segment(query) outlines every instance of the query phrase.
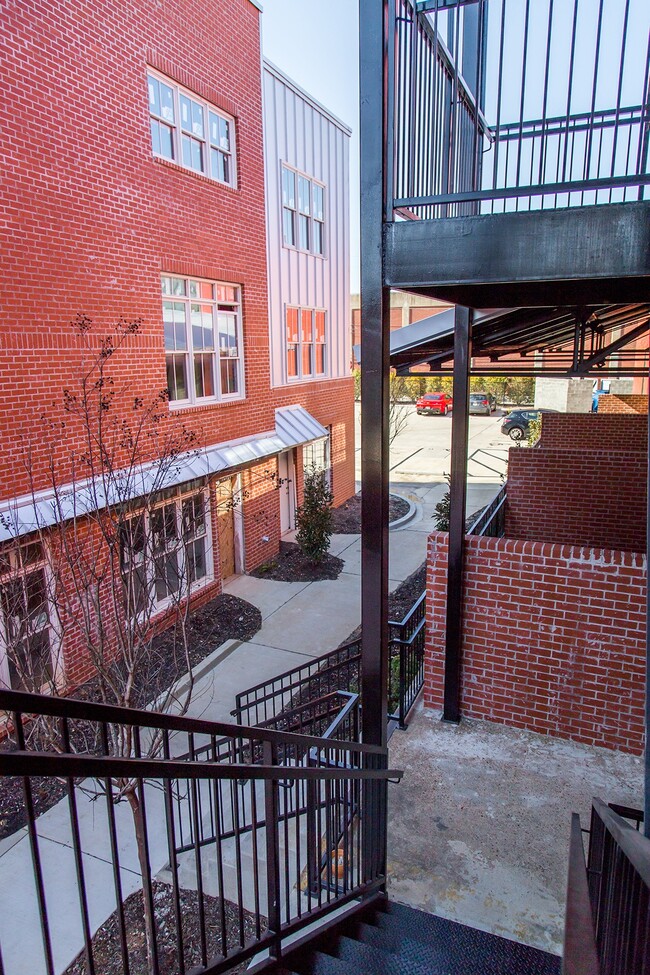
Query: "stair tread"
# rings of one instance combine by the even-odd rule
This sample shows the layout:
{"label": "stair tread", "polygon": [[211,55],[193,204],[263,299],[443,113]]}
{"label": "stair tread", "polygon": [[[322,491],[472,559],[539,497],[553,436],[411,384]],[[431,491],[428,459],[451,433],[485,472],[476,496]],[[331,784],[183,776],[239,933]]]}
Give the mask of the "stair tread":
{"label": "stair tread", "polygon": [[400,943],[398,956],[409,947],[402,942],[416,942],[435,950],[435,961],[437,965],[444,961],[444,975],[527,975],[558,975],[561,966],[559,957],[539,949],[404,905],[388,902],[385,911],[376,912],[374,924],[386,933],[396,935]]}
{"label": "stair tread", "polygon": [[355,972],[370,975],[430,975],[435,972],[440,960],[434,956],[431,947],[414,942],[407,944],[403,942],[399,945],[399,950],[389,950],[360,941],[356,941],[341,935],[336,944],[331,947],[340,958],[348,963]]}

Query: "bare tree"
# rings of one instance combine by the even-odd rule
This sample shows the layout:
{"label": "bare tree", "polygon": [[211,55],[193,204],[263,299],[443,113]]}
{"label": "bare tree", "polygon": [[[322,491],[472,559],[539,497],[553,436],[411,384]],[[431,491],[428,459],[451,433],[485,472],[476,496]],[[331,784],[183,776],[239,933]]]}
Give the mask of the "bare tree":
{"label": "bare tree", "polygon": [[[182,497],[176,487],[187,459],[197,455],[196,435],[168,412],[168,391],[163,389],[148,401],[138,394],[131,382],[120,382],[116,361],[140,332],[140,321],[119,322],[110,335],[96,337],[90,320],[80,316],[73,325],[83,349],[83,362],[76,385],[63,390],[62,420],[44,416],[41,446],[26,443],[24,455],[31,486],[34,526],[27,538],[21,537],[16,511],[4,514],[3,523],[15,537],[0,553],[0,609],[3,615],[9,683],[26,690],[56,694],[66,690],[60,661],[63,647],[73,648],[95,700],[120,707],[146,706],[182,714],[189,708],[194,683],[187,634],[190,594],[206,571],[209,514],[202,491]],[[147,873],[146,836],[137,779],[120,778],[111,782],[115,802],[126,801],[131,809],[144,890]],[[109,727],[108,753],[119,758],[159,756],[162,745],[160,732],[135,743],[129,729]],[[62,749],[58,726],[41,720],[26,730],[46,749]],[[41,482],[37,486],[35,473],[45,445],[48,478],[47,501],[52,517],[45,517]],[[143,897],[149,964],[153,971],[154,921],[147,896]],[[88,729],[86,740],[70,742],[72,748],[98,748],[93,729]],[[155,631],[162,606],[166,630],[163,650]],[[71,441],[78,445],[70,452],[62,448]],[[186,674],[180,694],[177,679]]]}

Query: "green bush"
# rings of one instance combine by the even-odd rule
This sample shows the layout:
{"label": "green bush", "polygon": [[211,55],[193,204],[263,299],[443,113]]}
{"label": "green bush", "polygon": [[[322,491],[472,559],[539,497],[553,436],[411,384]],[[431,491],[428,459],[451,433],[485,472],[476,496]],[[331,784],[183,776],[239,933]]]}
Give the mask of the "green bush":
{"label": "green bush", "polygon": [[296,516],[296,541],[304,555],[316,562],[320,562],[327,553],[333,529],[331,508],[333,501],[333,497],[323,472],[313,467],[305,469],[303,503],[298,509]]}
{"label": "green bush", "polygon": [[445,474],[445,479],[448,485],[448,489],[440,501],[435,507],[433,517],[435,521],[436,530],[448,532],[450,525],[450,515],[451,495],[450,491],[451,483],[451,478],[449,474]]}
{"label": "green bush", "polygon": [[361,373],[360,368],[353,369],[354,389],[354,397],[356,401],[359,401],[361,397]]}

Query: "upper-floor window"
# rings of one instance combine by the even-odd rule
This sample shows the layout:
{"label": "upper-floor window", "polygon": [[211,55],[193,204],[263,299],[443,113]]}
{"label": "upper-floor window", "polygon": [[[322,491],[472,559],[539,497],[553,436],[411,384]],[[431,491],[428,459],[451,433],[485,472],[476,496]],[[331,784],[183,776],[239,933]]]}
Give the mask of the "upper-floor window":
{"label": "upper-floor window", "polygon": [[54,655],[55,641],[51,625],[47,562],[41,542],[28,541],[8,547],[0,552],[0,656],[0,683],[17,690],[38,692],[51,685],[55,677]]}
{"label": "upper-floor window", "polygon": [[283,241],[286,246],[293,247],[319,255],[324,255],[324,187],[318,183],[283,165],[282,170],[282,207]]}
{"label": "upper-floor window", "polygon": [[287,376],[289,380],[319,377],[326,375],[326,326],[325,311],[292,307],[286,307],[286,352]]}
{"label": "upper-floor window", "polygon": [[239,398],[243,397],[243,375],[240,289],[234,285],[205,280],[163,275],[162,280],[163,316],[168,390],[171,402],[184,405]]}
{"label": "upper-floor window", "polygon": [[189,169],[231,186],[236,184],[234,145],[234,120],[207,102],[163,76],[148,72],[149,105],[152,146],[154,155],[174,161]]}

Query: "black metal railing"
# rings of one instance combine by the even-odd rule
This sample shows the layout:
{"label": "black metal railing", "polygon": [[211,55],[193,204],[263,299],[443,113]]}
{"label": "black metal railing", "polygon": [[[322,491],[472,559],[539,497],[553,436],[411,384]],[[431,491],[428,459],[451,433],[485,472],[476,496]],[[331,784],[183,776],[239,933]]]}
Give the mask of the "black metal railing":
{"label": "black metal railing", "polygon": [[238,723],[258,727],[273,726],[274,721],[284,722],[284,715],[305,705],[305,714],[309,716],[309,706],[329,693],[341,691],[357,693],[360,689],[361,641],[357,640],[346,644],[310,662],[291,669],[267,681],[262,682],[236,695],[235,707],[231,713]]}
{"label": "black metal railing", "polygon": [[505,520],[507,496],[507,486],[505,483],[493,500],[483,509],[478,514],[467,530],[467,534],[485,537],[498,538],[503,537],[505,530]]}
{"label": "black metal railing", "polygon": [[595,798],[592,805],[588,863],[589,892],[598,954],[602,975],[643,975],[650,970],[650,840],[600,800]]}
{"label": "black metal railing", "polygon": [[388,154],[393,208],[424,219],[511,210],[568,207],[647,199],[650,180],[650,6],[626,0],[577,0],[563,5],[550,0],[457,0],[395,0],[395,18],[388,25],[388,118],[393,120]]}
{"label": "black metal railing", "polygon": [[399,727],[404,730],[407,726],[406,719],[423,685],[424,679],[426,608],[426,592],[423,592],[413,606],[401,621],[389,621],[389,649],[390,655],[389,678],[389,719],[397,721]]}
{"label": "black metal railing", "polygon": [[574,813],[572,821],[562,975],[645,975],[650,969],[650,841],[637,828],[644,818],[641,812],[626,807],[606,804],[597,798],[593,798],[587,864],[584,856],[583,837],[579,817]]}
{"label": "black metal railing", "polygon": [[[34,908],[31,914],[20,904],[16,918],[3,917],[0,970],[5,975],[24,970],[27,945],[31,975],[63,971],[79,951],[87,974],[102,971],[93,934],[106,918],[97,907],[98,889],[111,887],[113,951],[125,975],[148,966],[133,958],[134,946],[146,939],[150,954],[149,971],[158,973],[161,958],[176,971],[218,975],[265,950],[277,959],[288,936],[343,905],[373,896],[385,883],[386,781],[401,774],[387,771],[387,751],[353,742],[217,723],[0,690],[0,710],[8,715],[17,748],[0,753],[0,775],[22,783],[26,836],[6,854],[19,871],[32,874]],[[68,797],[47,815],[59,843],[48,842],[36,806],[44,782],[62,780]],[[52,851],[63,843],[72,854],[75,870],[59,876]],[[216,825],[211,844],[202,844],[199,822],[209,808]],[[141,889],[142,905],[134,912],[124,907],[128,895]],[[196,762],[196,753],[207,746],[212,756]],[[349,700],[340,713],[354,710]],[[182,836],[193,838],[184,850]],[[159,906],[167,898],[169,911]]]}
{"label": "black metal railing", "polygon": [[[323,734],[329,706],[333,714],[342,695],[357,695],[360,689],[361,643],[358,639],[309,663],[295,668],[242,692],[236,696],[236,706],[231,713],[238,723]],[[406,728],[406,718],[422,688],[424,679],[425,593],[422,594],[401,621],[389,621],[389,659],[388,720],[397,721],[400,728]],[[352,741],[359,728],[358,723],[347,727],[346,735]],[[356,708],[348,720],[358,721]],[[321,721],[317,727],[312,721]]]}

